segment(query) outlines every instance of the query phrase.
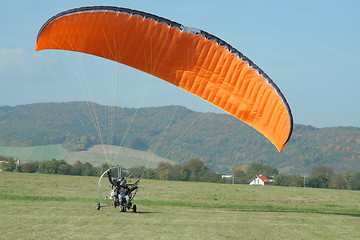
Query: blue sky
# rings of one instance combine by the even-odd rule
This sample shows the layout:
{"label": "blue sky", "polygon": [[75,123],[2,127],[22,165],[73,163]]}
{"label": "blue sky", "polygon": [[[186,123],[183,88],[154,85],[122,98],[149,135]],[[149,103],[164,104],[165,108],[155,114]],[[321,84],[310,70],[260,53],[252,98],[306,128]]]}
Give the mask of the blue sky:
{"label": "blue sky", "polygon": [[[342,126],[360,126],[360,78],[358,72],[360,68],[360,1],[319,1],[215,1],[209,0],[187,1],[156,1],[142,0],[120,1],[77,1],[73,0],[49,1],[17,0],[19,1],[0,1],[0,79],[1,85],[0,106],[8,105],[12,106],[40,102],[60,102],[78,100],[88,100],[103,104],[114,104],[124,107],[141,107],[171,105],[182,105],[197,111],[222,111],[207,103],[163,81],[124,66],[91,56],[52,51],[35,52],[36,37],[39,29],[46,20],[59,12],[80,6],[108,5],[136,9],[164,17],[190,27],[199,28],[219,37],[237,49],[253,61],[269,75],[282,91],[291,107],[295,123],[319,127]],[[109,78],[121,80],[115,87],[104,80]]]}

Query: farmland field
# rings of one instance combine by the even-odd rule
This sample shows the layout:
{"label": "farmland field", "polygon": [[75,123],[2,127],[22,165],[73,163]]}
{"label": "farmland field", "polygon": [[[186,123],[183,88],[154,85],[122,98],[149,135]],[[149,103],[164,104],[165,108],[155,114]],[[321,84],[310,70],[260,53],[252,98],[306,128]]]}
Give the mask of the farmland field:
{"label": "farmland field", "polygon": [[64,159],[66,155],[67,151],[59,145],[44,145],[44,146],[22,147],[0,147],[0,155],[13,157],[15,159],[19,159],[24,162],[50,160],[54,158],[57,159]]}
{"label": "farmland field", "polygon": [[65,176],[0,172],[0,233],[0,239],[113,239],[117,238],[138,239],[356,239],[360,234],[360,191],[330,190],[326,189],[292,188],[270,186],[228,185],[222,184],[141,180],[139,192],[133,202],[138,206],[138,213],[127,212],[122,213],[112,207],[95,210],[95,205],[99,200],[97,189],[97,177]]}
{"label": "farmland field", "polygon": [[113,165],[120,164],[125,167],[142,166],[149,168],[156,168],[160,162],[166,162],[174,164],[175,162],[160,157],[149,151],[142,151],[131,149],[125,147],[111,146],[104,146],[96,145],[85,151],[68,151],[59,144],[55,145],[50,145],[26,147],[0,147],[0,155],[13,157],[14,159],[18,159],[23,162],[34,162],[55,159],[60,160],[64,160],[70,164],[74,164],[76,161],[80,161],[84,163],[88,162],[95,166],[98,166],[107,162],[104,152],[104,147],[107,148],[106,151],[109,162]]}

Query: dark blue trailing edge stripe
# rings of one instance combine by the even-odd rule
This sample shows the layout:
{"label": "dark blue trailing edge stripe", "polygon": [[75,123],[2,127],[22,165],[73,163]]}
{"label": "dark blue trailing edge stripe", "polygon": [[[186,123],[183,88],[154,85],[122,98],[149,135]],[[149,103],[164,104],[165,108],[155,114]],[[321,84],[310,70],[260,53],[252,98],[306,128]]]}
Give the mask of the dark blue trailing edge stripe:
{"label": "dark blue trailing edge stripe", "polygon": [[157,16],[152,14],[136,10],[118,7],[110,6],[87,6],[85,7],[75,8],[60,13],[52,17],[43,24],[38,33],[37,37],[37,41],[44,28],[53,21],[64,16],[69,15],[75,13],[83,12],[104,11],[114,12],[122,14],[126,14],[140,17],[146,19],[152,20],[161,24],[163,24],[181,31],[186,32],[193,34],[198,35],[206,39],[214,42],[228,51],[246,64],[255,71],[265,80],[272,86],[278,95],[282,100],[288,111],[289,116],[291,125],[291,128],[287,139],[283,146],[287,144],[292,134],[293,128],[293,117],[289,106],[286,99],[277,86],[267,74],[259,67],[255,64],[248,58],[239,51],[223,40],[205,31],[186,27],[181,24],[162,17]]}

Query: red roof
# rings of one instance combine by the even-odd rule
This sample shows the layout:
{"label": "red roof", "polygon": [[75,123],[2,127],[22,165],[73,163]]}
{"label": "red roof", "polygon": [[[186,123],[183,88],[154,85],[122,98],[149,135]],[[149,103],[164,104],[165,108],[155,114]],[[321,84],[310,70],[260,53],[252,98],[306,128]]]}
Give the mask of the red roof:
{"label": "red roof", "polygon": [[251,182],[255,177],[256,179],[256,177],[260,179],[265,183],[271,183],[271,181],[269,179],[262,175],[257,175],[255,176],[248,181],[249,182]]}

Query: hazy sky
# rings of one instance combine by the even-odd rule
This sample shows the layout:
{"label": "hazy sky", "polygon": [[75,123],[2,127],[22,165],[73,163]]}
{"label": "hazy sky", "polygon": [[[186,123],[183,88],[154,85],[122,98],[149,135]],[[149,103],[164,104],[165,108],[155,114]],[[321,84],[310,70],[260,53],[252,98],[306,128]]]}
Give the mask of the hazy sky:
{"label": "hazy sky", "polygon": [[[60,102],[78,100],[90,100],[102,104],[114,104],[124,107],[140,107],[170,105],[182,105],[197,111],[221,111],[207,103],[161,80],[151,77],[136,70],[89,55],[73,54],[61,51],[45,51],[35,52],[36,36],[44,22],[61,11],[83,6],[108,5],[129,8],[147,12],[167,18],[187,26],[202,29],[224,40],[248,57],[269,75],[282,91],[292,110],[295,123],[319,127],[336,126],[360,126],[360,78],[358,72],[360,68],[360,1],[333,1],[329,0],[289,1],[240,1],[185,0],[179,1],[162,0],[98,1],[53,0],[49,1],[16,0],[0,2],[0,90],[0,106],[9,105],[11,106],[41,102]],[[121,80],[117,86],[107,84],[108,77]]]}

